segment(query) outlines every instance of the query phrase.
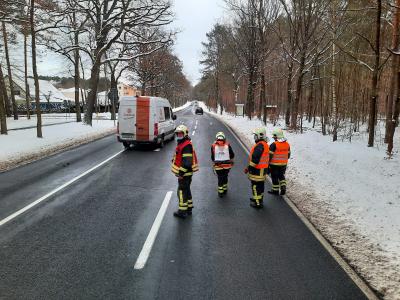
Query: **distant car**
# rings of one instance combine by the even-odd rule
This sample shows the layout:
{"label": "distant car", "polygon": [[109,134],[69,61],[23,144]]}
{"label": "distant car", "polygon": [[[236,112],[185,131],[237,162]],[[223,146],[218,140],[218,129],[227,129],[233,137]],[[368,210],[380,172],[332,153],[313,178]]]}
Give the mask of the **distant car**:
{"label": "distant car", "polygon": [[203,115],[203,109],[201,107],[197,107],[195,111],[195,114]]}

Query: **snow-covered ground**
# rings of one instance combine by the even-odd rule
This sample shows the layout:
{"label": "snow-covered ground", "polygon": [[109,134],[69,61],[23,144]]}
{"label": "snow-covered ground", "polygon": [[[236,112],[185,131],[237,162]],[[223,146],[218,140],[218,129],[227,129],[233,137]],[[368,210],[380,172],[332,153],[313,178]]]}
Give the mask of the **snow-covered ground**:
{"label": "snow-covered ground", "polygon": [[[387,299],[400,299],[400,159],[398,151],[400,147],[400,135],[397,129],[395,148],[397,152],[392,159],[387,159],[385,146],[367,148],[367,134],[354,135],[351,142],[347,141],[332,142],[332,136],[325,136],[311,128],[313,124],[304,124],[305,130],[303,134],[284,131],[291,146],[292,154],[287,172],[288,182],[288,196],[307,217],[370,285]],[[252,129],[263,125],[260,121],[235,116],[225,113],[221,116],[210,112],[224,121],[239,134],[249,147],[253,142]],[[267,131],[270,136],[275,126],[268,122]],[[284,122],[278,120],[277,127],[284,128]],[[208,110],[202,102],[203,109]]]}
{"label": "snow-covered ground", "polygon": [[0,135],[0,172],[18,165],[26,163],[61,151],[68,148],[88,142],[115,132],[116,128],[112,120],[93,120],[93,126],[88,126],[81,123],[74,123],[60,124],[53,126],[42,126],[43,138],[36,138],[36,128],[12,131],[8,131],[8,135]]}

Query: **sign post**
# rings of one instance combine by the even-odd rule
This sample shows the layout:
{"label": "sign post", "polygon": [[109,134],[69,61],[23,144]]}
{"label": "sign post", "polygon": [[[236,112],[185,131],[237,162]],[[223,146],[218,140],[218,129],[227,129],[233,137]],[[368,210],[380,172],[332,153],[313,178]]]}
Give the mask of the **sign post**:
{"label": "sign post", "polygon": [[236,103],[235,106],[235,114],[236,116],[240,116],[244,117],[244,104],[240,104]]}

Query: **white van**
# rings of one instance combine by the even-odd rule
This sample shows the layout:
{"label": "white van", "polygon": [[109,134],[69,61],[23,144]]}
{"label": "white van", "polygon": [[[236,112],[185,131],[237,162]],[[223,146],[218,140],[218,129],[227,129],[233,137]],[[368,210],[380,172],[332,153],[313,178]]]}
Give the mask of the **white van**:
{"label": "white van", "polygon": [[176,116],[173,114],[171,106],[168,100],[163,98],[158,97],[138,96],[140,97],[130,96],[124,96],[120,98],[118,114],[118,130],[117,135],[118,141],[123,143],[126,148],[130,147],[130,145],[143,144],[155,144],[162,148],[165,141],[174,139],[175,122]]}

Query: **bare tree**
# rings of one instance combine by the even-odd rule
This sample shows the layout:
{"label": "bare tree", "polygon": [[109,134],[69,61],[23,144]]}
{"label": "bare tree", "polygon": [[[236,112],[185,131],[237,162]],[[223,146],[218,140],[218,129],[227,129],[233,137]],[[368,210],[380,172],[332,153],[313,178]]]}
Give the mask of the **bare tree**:
{"label": "bare tree", "polygon": [[395,129],[398,125],[398,121],[400,109],[400,41],[400,34],[399,30],[400,24],[400,0],[396,0],[394,8],[392,27],[392,43],[391,47],[392,55],[391,71],[390,88],[390,92],[388,98],[387,112],[386,135],[385,137],[388,144],[387,151],[388,155],[391,156],[393,149],[393,141],[394,137]]}
{"label": "bare tree", "polygon": [[[106,0],[102,1],[94,0],[68,0],[71,4],[70,6],[87,17],[88,22],[85,28],[88,44],[81,44],[77,47],[91,58],[92,63],[89,87],[89,93],[87,101],[87,108],[85,114],[85,122],[91,126],[92,120],[92,115],[96,101],[98,84],[101,65],[110,61],[115,61],[119,60],[123,61],[135,59],[129,55],[123,56],[110,56],[105,60],[105,54],[113,44],[121,44],[153,43],[157,41],[137,42],[141,37],[140,32],[137,28],[150,27],[156,27],[166,25],[172,22],[170,7],[170,3],[165,1],[145,0],[138,1],[128,0]],[[132,39],[126,40],[125,32],[129,32]],[[169,40],[169,35],[161,41]],[[70,48],[72,49],[76,48],[77,44]],[[144,52],[138,55],[145,55]]]}
{"label": "bare tree", "polygon": [[7,96],[6,92],[5,94],[6,89],[3,78],[2,67],[0,63],[0,90],[3,92],[0,92],[0,128],[1,134],[7,134],[7,123],[6,119],[7,117],[5,109],[6,105],[5,106],[4,96]]}
{"label": "bare tree", "polygon": [[15,95],[13,79],[11,66],[9,54],[8,37],[8,35],[6,25],[4,21],[2,23],[2,31],[6,61],[7,67],[8,77],[8,81],[9,87],[12,106],[12,110],[14,118],[14,120],[18,120],[18,114],[17,107],[15,99]]}

